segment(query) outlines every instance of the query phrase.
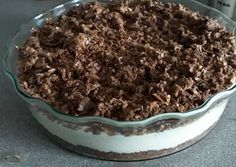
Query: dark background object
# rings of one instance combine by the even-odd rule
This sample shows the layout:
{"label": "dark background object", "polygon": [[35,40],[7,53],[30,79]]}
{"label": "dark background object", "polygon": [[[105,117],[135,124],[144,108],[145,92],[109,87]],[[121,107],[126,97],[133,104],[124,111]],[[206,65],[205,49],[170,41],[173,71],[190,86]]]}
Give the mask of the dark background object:
{"label": "dark background object", "polygon": [[222,12],[233,19],[234,20],[236,21],[236,1],[234,0],[196,0],[206,5],[208,5],[215,8],[220,11]]}
{"label": "dark background object", "polygon": [[235,8],[236,1],[234,0],[210,0],[209,3],[209,5],[219,10],[227,15],[227,16],[232,17],[233,17],[233,14],[236,13]]}

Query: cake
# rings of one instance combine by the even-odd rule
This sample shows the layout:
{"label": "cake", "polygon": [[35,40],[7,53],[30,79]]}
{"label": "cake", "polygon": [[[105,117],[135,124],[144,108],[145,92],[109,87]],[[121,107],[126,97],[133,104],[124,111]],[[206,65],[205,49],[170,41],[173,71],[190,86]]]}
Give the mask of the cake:
{"label": "cake", "polygon": [[[232,91],[222,94],[218,93],[228,89],[235,80],[236,70],[235,43],[233,34],[229,32],[215,20],[193,11],[181,4],[163,3],[157,0],[121,0],[107,3],[91,2],[78,5],[73,4],[69,11],[55,19],[47,18],[42,26],[33,30],[26,42],[19,46],[19,58],[17,63],[19,84],[22,91],[28,96],[34,99],[40,99],[50,106],[55,111],[48,110],[48,106],[42,106],[36,103],[31,103],[30,107],[35,117],[54,140],[75,151],[103,159],[126,160],[146,159],[165,155],[182,149],[194,143],[205,135],[212,129],[224,110],[225,106]],[[199,114],[191,111],[199,107]],[[149,124],[144,122],[150,120]],[[78,122],[74,120],[78,118]]]}
{"label": "cake", "polygon": [[35,30],[20,50],[21,54],[19,59],[20,69],[19,76],[22,88],[31,96],[42,99],[49,103],[59,111],[78,116],[99,116],[122,121],[142,120],[158,114],[172,112],[183,112],[201,105],[207,97],[229,87],[235,78],[236,64],[234,42],[233,35],[227,31],[215,21],[190,10],[182,5],[177,5],[169,3],[164,5],[156,1],[115,1],[104,7],[98,2],[90,3],[73,8],[65,15],[60,16],[56,21],[48,19],[42,27]]}

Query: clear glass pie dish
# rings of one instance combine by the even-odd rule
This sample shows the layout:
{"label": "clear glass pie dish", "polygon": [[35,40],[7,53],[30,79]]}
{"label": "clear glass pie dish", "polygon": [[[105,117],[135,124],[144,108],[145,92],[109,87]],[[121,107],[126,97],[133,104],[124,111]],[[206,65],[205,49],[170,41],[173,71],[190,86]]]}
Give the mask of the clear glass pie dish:
{"label": "clear glass pie dish", "polygon": [[[4,59],[4,68],[5,72],[12,81],[15,89],[22,99],[27,102],[32,114],[44,129],[47,135],[55,142],[69,149],[82,154],[98,158],[110,160],[120,160],[124,161],[148,159],[167,155],[183,149],[195,143],[206,135],[216,124],[222,114],[229,99],[236,89],[236,83],[229,88],[210,97],[200,106],[183,113],[168,113],[157,115],[141,121],[118,121],[106,118],[94,116],[86,116],[80,117],[68,115],[58,111],[47,103],[42,100],[28,96],[21,90],[17,76],[17,65],[18,51],[17,46],[21,45],[26,41],[30,34],[32,29],[42,26],[44,22],[48,17],[55,18],[63,14],[73,7],[82,3],[87,3],[87,1],[74,0],[56,7],[45,13],[38,15],[28,23],[20,28],[13,38],[8,47],[8,52]],[[233,21],[223,14],[212,8],[206,6],[193,0],[163,0],[163,2],[169,2],[180,3],[202,14],[218,20],[229,31],[234,33],[236,25]],[[99,2],[105,3],[109,1],[104,0]]]}

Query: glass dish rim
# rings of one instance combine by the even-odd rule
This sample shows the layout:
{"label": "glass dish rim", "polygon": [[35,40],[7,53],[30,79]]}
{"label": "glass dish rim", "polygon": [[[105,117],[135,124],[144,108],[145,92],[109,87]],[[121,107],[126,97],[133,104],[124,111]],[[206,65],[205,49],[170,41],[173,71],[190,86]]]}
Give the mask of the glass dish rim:
{"label": "glass dish rim", "polygon": [[[132,121],[126,121],[112,120],[114,119],[98,116],[76,116],[63,113],[59,111],[44,100],[27,95],[24,91],[23,92],[17,82],[17,76],[12,72],[10,68],[8,68],[7,62],[8,58],[16,55],[10,55],[10,51],[15,47],[14,43],[14,39],[20,34],[22,30],[33,21],[34,21],[49,15],[52,12],[59,8],[63,7],[65,5],[72,7],[83,3],[92,2],[90,1],[76,0],[72,0],[57,6],[40,14],[36,16],[18,29],[7,45],[6,52],[3,59],[3,68],[4,72],[10,79],[18,95],[22,98],[28,103],[39,104],[37,105],[42,105],[46,108],[49,113],[53,115],[57,118],[65,121],[77,123],[88,122],[97,122],[104,123],[112,125],[119,127],[130,126],[145,126],[152,123],[160,120],[171,119],[185,119],[193,117],[200,114],[203,114],[208,111],[209,107],[216,101],[221,98],[226,96],[230,96],[232,93],[236,91],[236,81],[227,89],[210,96],[205,100],[203,104],[199,106],[186,111],[182,113],[176,112],[164,113],[152,116],[148,118],[142,120]],[[201,6],[207,10],[213,11],[222,16],[224,20],[225,20],[236,27],[236,23],[224,14],[213,8],[196,1],[197,0],[187,0]],[[107,3],[109,1],[103,0],[99,1],[103,3]]]}

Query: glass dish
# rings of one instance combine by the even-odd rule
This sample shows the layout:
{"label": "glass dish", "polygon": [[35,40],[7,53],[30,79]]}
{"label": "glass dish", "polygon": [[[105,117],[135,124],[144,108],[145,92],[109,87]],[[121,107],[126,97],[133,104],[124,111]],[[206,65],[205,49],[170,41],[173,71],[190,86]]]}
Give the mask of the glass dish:
{"label": "glass dish", "polygon": [[[21,27],[11,41],[8,47],[8,52],[4,59],[3,63],[5,72],[12,81],[16,91],[28,104],[32,114],[44,129],[47,135],[57,143],[69,149],[82,154],[102,159],[127,161],[148,159],[167,155],[183,149],[195,143],[206,135],[215,125],[221,116],[230,97],[236,89],[236,84],[234,84],[228,89],[208,98],[205,103],[198,107],[190,110],[184,113],[168,113],[157,115],[141,121],[118,121],[106,118],[94,116],[88,116],[78,117],[64,114],[58,111],[45,102],[39,99],[30,97],[22,91],[18,83],[16,62],[18,55],[17,46],[22,45],[29,36],[31,32],[32,28],[36,28],[42,26],[44,22],[48,17],[55,18],[67,12],[73,6],[77,6],[82,3],[87,3],[88,1],[74,0],[58,6],[45,13],[38,15],[27,24]],[[202,4],[194,0],[163,0],[163,2],[169,2],[180,3],[202,14],[218,20],[221,24],[225,26],[228,31],[235,33],[236,24],[226,16],[218,11],[212,8]],[[109,2],[103,0],[102,3]]]}

